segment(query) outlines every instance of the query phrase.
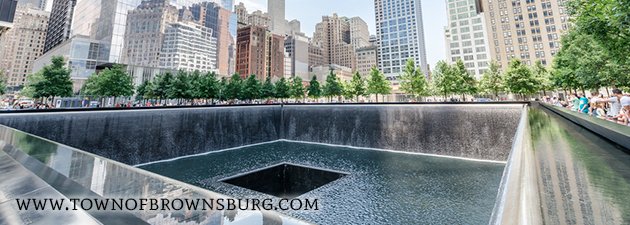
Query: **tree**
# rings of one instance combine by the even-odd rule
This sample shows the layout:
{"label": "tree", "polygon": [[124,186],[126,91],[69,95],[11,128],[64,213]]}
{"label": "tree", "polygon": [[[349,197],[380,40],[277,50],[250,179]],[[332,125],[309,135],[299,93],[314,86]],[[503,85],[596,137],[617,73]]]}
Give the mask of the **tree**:
{"label": "tree", "polygon": [[549,72],[548,71],[545,67],[540,60],[537,60],[532,68],[532,72],[534,76],[537,80],[538,85],[537,89],[543,91],[543,96],[547,96],[547,95],[546,91],[552,89]]}
{"label": "tree", "polygon": [[167,100],[169,97],[169,93],[173,84],[174,80],[174,76],[169,72],[164,73],[166,74],[161,74],[157,76],[154,80],[152,88],[153,95],[159,99],[160,100]]}
{"label": "tree", "polygon": [[390,82],[386,79],[383,73],[375,67],[372,67],[370,74],[370,77],[368,81],[368,93],[376,95],[376,100],[378,103],[378,96],[379,94],[383,95],[383,102],[384,100],[384,95],[390,94],[392,89]]}
{"label": "tree", "polygon": [[342,96],[346,99],[352,100],[355,96],[352,85],[351,81],[345,81],[341,83],[342,87]]}
{"label": "tree", "polygon": [[356,101],[358,102],[360,96],[365,96],[367,93],[366,82],[361,76],[359,72],[355,72],[349,86],[352,95],[356,97]]}
{"label": "tree", "polygon": [[234,100],[241,99],[243,93],[242,88],[242,79],[240,75],[238,74],[233,74],[229,81],[229,82],[225,88],[225,96],[227,99]]}
{"label": "tree", "polygon": [[37,92],[34,85],[42,81],[44,78],[41,70],[35,73],[27,75],[27,82],[26,86],[22,89],[20,94],[31,98],[41,98],[39,97],[35,97],[37,96]]}
{"label": "tree", "polygon": [[6,77],[4,76],[4,72],[1,68],[0,70],[0,95],[4,95],[6,92]]}
{"label": "tree", "polygon": [[287,80],[283,77],[275,84],[275,97],[279,99],[283,99],[290,98],[291,96],[291,89],[290,85]]}
{"label": "tree", "polygon": [[538,90],[539,85],[538,81],[529,68],[518,59],[512,59],[507,70],[505,78],[505,83],[507,88],[511,93],[520,95],[521,97],[525,98],[525,96],[536,93]]}
{"label": "tree", "polygon": [[87,80],[83,90],[84,94],[104,97],[114,97],[129,96],[133,95],[134,91],[133,78],[129,75],[126,72],[121,65],[115,65],[111,68],[107,68],[103,70],[98,74],[94,74]]}
{"label": "tree", "polygon": [[219,97],[218,96],[220,91],[220,84],[218,79],[217,81],[217,77],[216,73],[212,72],[207,72],[202,78],[201,97],[207,99],[212,99],[212,102],[214,102],[214,99]]}
{"label": "tree", "polygon": [[294,76],[291,82],[291,96],[297,100],[299,99],[303,99],[305,95],[305,89],[304,87],[302,78],[298,76]]}
{"label": "tree", "polygon": [[433,75],[433,84],[432,84],[434,92],[443,96],[445,100],[449,96],[457,92],[457,87],[456,83],[458,78],[454,75],[453,68],[444,61],[439,61],[436,65]]}
{"label": "tree", "polygon": [[52,59],[52,64],[46,66],[41,70],[41,74],[42,78],[38,83],[29,84],[34,88],[33,98],[47,98],[52,97],[54,102],[54,97],[58,96],[61,97],[67,97],[72,96],[73,92],[73,88],[72,81],[70,77],[71,70],[66,67],[64,58],[60,56],[54,56]]}
{"label": "tree", "polygon": [[468,94],[473,95],[478,92],[477,87],[476,80],[468,71],[465,66],[464,62],[460,59],[458,59],[455,64],[452,68],[453,75],[456,82],[454,83],[455,87],[455,91],[454,93],[462,95],[462,100],[466,101],[465,95]]}
{"label": "tree", "polygon": [[150,99],[151,97],[152,82],[148,80],[145,80],[144,82],[139,85],[136,89],[136,98],[137,100],[141,100]]}
{"label": "tree", "polygon": [[416,67],[413,59],[408,59],[405,67],[400,77],[401,81],[401,90],[417,99],[418,97],[423,96],[427,96],[429,93],[428,87],[428,83],[424,74],[420,68]]}
{"label": "tree", "polygon": [[174,80],[169,91],[169,98],[178,100],[178,104],[180,104],[181,99],[183,99],[187,100],[192,99],[192,84],[189,76],[186,71],[180,70]]}
{"label": "tree", "polygon": [[261,94],[261,98],[266,99],[274,98],[275,96],[275,88],[274,84],[273,84],[270,76],[269,76],[267,77],[266,77],[265,81],[262,87]]}
{"label": "tree", "polygon": [[343,92],[343,87],[339,79],[332,69],[326,79],[326,83],[323,89],[323,95],[329,98],[329,101],[332,102],[332,97],[338,96],[336,97],[342,96]]}
{"label": "tree", "polygon": [[309,84],[308,92],[308,96],[312,98],[319,99],[322,95],[321,91],[322,92],[319,81],[318,82],[317,77],[315,74],[311,80]]}
{"label": "tree", "polygon": [[216,98],[217,98],[221,101],[225,101],[228,100],[227,91],[227,87],[229,82],[227,78],[226,77],[222,77],[217,87],[218,92]]}
{"label": "tree", "polygon": [[498,101],[500,92],[504,91],[505,87],[504,85],[503,76],[496,61],[492,61],[490,64],[489,69],[485,71],[479,84],[479,88],[482,93],[486,94],[490,94],[494,96]]}
{"label": "tree", "polygon": [[190,73],[191,92],[191,96],[189,96],[193,99],[203,99],[204,97],[205,79],[198,70],[195,70],[191,75]]}
{"label": "tree", "polygon": [[262,87],[261,83],[258,80],[255,75],[251,75],[245,80],[243,90],[243,100],[249,100],[247,101],[258,99],[261,97]]}

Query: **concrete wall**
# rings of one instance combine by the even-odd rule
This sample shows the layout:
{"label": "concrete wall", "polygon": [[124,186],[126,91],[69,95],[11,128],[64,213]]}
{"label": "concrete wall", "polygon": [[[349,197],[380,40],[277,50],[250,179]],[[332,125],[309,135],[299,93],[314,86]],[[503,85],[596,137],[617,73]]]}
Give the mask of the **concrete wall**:
{"label": "concrete wall", "polygon": [[125,163],[133,165],[222,149],[282,139],[404,151],[503,161],[507,159],[522,110],[522,105],[324,105],[320,106],[271,106],[144,110],[40,113],[22,114],[0,114],[0,123],[23,131]]}

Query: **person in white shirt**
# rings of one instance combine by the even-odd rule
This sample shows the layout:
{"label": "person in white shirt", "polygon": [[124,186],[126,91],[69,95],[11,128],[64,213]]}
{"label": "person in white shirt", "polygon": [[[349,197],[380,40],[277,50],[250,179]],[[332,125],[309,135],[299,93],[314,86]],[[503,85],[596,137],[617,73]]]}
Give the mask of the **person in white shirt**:
{"label": "person in white shirt", "polygon": [[621,104],[621,99],[623,95],[622,91],[618,89],[614,89],[612,92],[613,94],[610,98],[606,99],[599,99],[595,102],[602,103],[610,103],[611,105],[610,109],[608,111],[608,118],[614,120],[618,118],[622,107]]}

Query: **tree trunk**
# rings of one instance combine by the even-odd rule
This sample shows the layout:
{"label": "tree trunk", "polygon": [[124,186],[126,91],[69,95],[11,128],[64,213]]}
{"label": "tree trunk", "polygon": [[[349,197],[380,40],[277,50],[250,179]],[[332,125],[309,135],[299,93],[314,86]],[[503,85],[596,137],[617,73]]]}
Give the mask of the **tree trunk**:
{"label": "tree trunk", "polygon": [[378,103],[378,94],[376,94],[376,103]]}
{"label": "tree trunk", "polygon": [[611,96],[610,93],[609,89],[610,88],[606,87],[607,96]]}

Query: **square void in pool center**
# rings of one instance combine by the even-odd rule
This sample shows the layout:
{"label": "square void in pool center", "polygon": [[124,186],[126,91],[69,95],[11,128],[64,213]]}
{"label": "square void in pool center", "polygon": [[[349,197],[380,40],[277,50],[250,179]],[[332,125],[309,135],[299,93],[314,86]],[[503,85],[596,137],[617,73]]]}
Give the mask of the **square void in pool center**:
{"label": "square void in pool center", "polygon": [[223,182],[244,188],[260,192],[282,198],[295,198],[325,185],[349,174],[341,172],[286,163],[282,163],[274,166],[268,167],[243,174],[221,180]]}

